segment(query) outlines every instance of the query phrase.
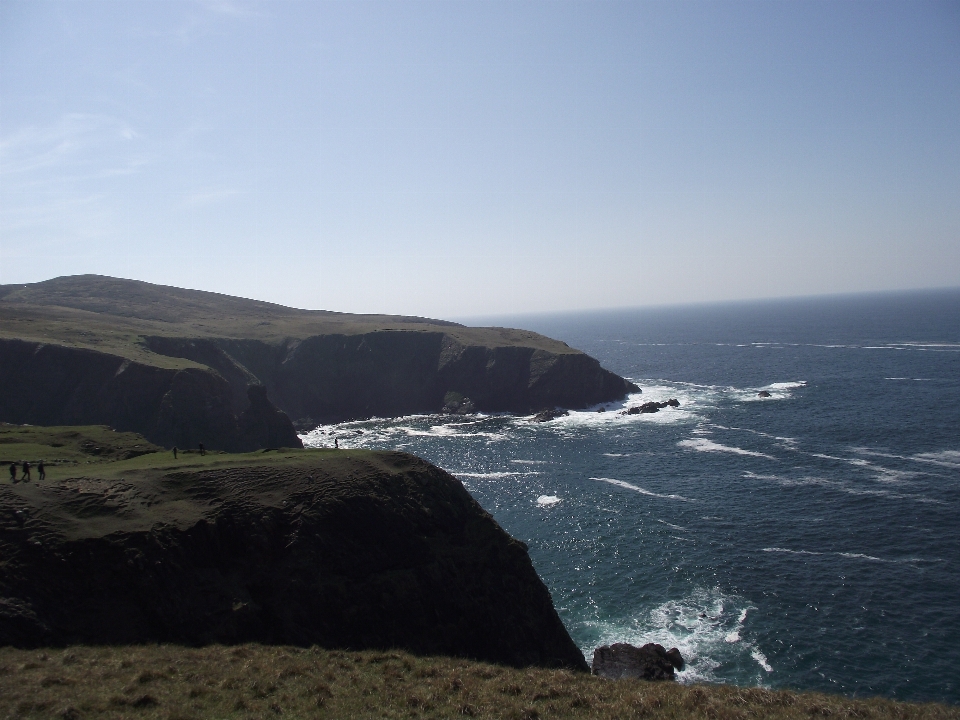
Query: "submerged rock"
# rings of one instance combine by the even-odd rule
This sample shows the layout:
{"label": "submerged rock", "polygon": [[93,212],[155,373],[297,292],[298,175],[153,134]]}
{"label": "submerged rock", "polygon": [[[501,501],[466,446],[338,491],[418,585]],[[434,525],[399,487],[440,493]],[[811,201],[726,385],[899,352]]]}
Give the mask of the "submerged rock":
{"label": "submerged rock", "polygon": [[683,670],[684,661],[678,649],[674,647],[668,651],[658,644],[649,643],[639,648],[625,643],[619,643],[600,647],[593,652],[592,674],[609,679],[618,679],[629,678],[655,681],[666,680],[675,680],[674,670]]}
{"label": "submerged rock", "polygon": [[538,412],[532,417],[532,421],[540,423],[550,421],[570,414],[567,410],[555,408],[547,408],[549,409],[544,409]]}
{"label": "submerged rock", "polygon": [[771,393],[765,390],[758,392],[757,396],[763,398],[767,398],[771,397]]}

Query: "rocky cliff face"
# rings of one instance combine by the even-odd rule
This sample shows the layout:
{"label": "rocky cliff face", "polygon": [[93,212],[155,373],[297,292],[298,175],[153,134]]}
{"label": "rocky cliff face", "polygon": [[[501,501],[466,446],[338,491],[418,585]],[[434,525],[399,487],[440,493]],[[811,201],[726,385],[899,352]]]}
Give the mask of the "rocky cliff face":
{"label": "rocky cliff face", "polygon": [[145,346],[160,354],[187,359],[213,367],[239,392],[251,381],[262,383],[275,403],[292,418],[324,422],[442,411],[446,395],[452,392],[470,399],[478,411],[527,413],[541,408],[557,406],[577,408],[621,398],[635,386],[601,367],[596,360],[582,353],[557,354],[529,346],[490,347],[465,345],[441,332],[379,331],[353,335],[335,334],[319,336],[274,345],[254,340],[145,338]]}
{"label": "rocky cliff face", "polygon": [[0,339],[0,378],[4,387],[0,395],[0,420],[19,424],[48,425],[76,425],[105,424],[123,431],[137,431],[154,442],[167,446],[196,447],[200,442],[211,448],[238,451],[267,447],[302,447],[289,418],[268,401],[265,390],[256,384],[232,385],[218,373],[202,368],[169,369],[138,362],[107,353],[53,344]]}
{"label": "rocky cliff face", "polygon": [[404,648],[418,653],[456,655],[519,666],[538,665],[587,669],[583,657],[564,628],[522,544],[508,536],[451,475],[415,457],[399,453],[294,451],[285,455],[266,453],[244,463],[207,457],[205,466],[159,467],[49,481],[42,485],[0,485],[0,505],[9,510],[0,516],[0,643],[20,646],[164,642],[192,644],[258,642],[350,648]]}

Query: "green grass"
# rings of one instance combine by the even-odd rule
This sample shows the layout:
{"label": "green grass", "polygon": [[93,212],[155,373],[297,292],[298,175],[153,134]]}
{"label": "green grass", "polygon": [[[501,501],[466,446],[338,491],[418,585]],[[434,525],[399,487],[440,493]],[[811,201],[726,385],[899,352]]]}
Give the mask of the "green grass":
{"label": "green grass", "polygon": [[271,345],[286,345],[290,340],[330,334],[354,335],[377,331],[438,332],[449,335],[462,344],[492,347],[525,346],[560,354],[579,352],[563,343],[529,331],[503,328],[474,328],[438,320],[392,315],[365,315],[297,309],[254,300],[93,275],[56,278],[45,282],[20,285],[0,285],[0,339],[20,339],[96,350],[163,368],[204,367],[196,362],[150,352],[141,343],[147,335],[186,338],[236,338],[255,339]]}
{"label": "green grass", "polygon": [[[21,463],[26,460],[34,464],[41,459],[45,460],[47,483],[68,477],[94,476],[106,480],[123,477],[134,471],[143,471],[141,477],[159,476],[177,470],[192,471],[237,466],[263,466],[306,467],[321,457],[331,461],[373,457],[377,452],[368,450],[351,450],[280,448],[241,453],[210,451],[202,456],[197,449],[180,450],[176,459],[171,451],[151,443],[136,433],[117,432],[106,426],[39,426],[0,424],[0,471],[11,462]],[[5,472],[0,472],[0,480],[10,482]],[[34,469],[32,481],[37,482],[37,474]]]}
{"label": "green grass", "polygon": [[7,465],[11,462],[21,463],[25,460],[35,463],[42,459],[46,465],[70,465],[111,462],[162,451],[162,448],[146,440],[139,433],[117,432],[106,426],[58,426],[48,427],[0,423],[0,462]]}
{"label": "green grass", "polygon": [[520,670],[451,658],[421,658],[401,652],[359,652],[252,645],[193,648],[157,645],[125,647],[72,647],[64,649],[20,650],[0,647],[0,717],[35,718],[272,718],[517,718],[707,718],[718,719],[835,717],[840,718],[960,718],[960,708],[936,704],[910,704],[881,699],[852,699],[821,694],[721,686],[695,686],[637,681],[609,681],[570,671],[535,669]]}

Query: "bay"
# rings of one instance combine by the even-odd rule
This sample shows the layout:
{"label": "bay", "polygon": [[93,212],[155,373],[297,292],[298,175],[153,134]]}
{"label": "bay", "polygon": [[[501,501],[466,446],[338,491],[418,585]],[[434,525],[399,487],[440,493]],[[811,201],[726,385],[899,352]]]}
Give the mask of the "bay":
{"label": "bay", "polygon": [[[418,454],[452,472],[511,535],[523,540],[569,631],[588,659],[599,644],[656,642],[678,647],[688,661],[681,682],[719,682],[960,703],[960,290],[938,291],[471,320],[470,324],[521,326],[568,342],[639,385],[643,393],[541,424],[511,416],[419,416],[326,425],[302,436],[306,445],[398,449]],[[674,398],[680,403],[654,414],[624,415],[626,407]]]}

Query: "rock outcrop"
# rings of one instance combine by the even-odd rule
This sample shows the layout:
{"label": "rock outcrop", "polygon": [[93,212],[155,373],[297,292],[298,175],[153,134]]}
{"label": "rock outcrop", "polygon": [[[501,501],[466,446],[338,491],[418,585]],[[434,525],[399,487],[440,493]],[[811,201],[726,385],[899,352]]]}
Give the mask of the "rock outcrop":
{"label": "rock outcrop", "polygon": [[674,647],[668,651],[658,644],[649,643],[639,648],[626,643],[619,643],[600,647],[594,651],[592,666],[592,674],[609,679],[622,679],[627,678],[657,681],[675,679],[674,671],[683,669],[684,661],[678,649]]}
{"label": "rock outcrop", "polygon": [[568,416],[569,412],[567,410],[556,408],[546,408],[538,412],[531,418],[533,422],[539,422],[537,423],[547,422],[561,417]]}
{"label": "rock outcrop", "polygon": [[249,456],[209,455],[176,462],[166,453],[136,470],[86,466],[72,477],[25,485],[0,484],[0,645],[33,646],[162,642],[190,644],[254,642],[348,648],[403,648],[417,653],[453,655],[518,666],[535,665],[587,670],[582,654],[569,637],[522,543],[510,538],[451,475],[417,458],[399,452],[298,450]]}
{"label": "rock outcrop", "polygon": [[650,401],[638,406],[630,407],[620,414],[629,415],[655,413],[667,407],[679,407],[680,404],[678,400],[672,398],[668,400],[660,402],[654,401]]}

